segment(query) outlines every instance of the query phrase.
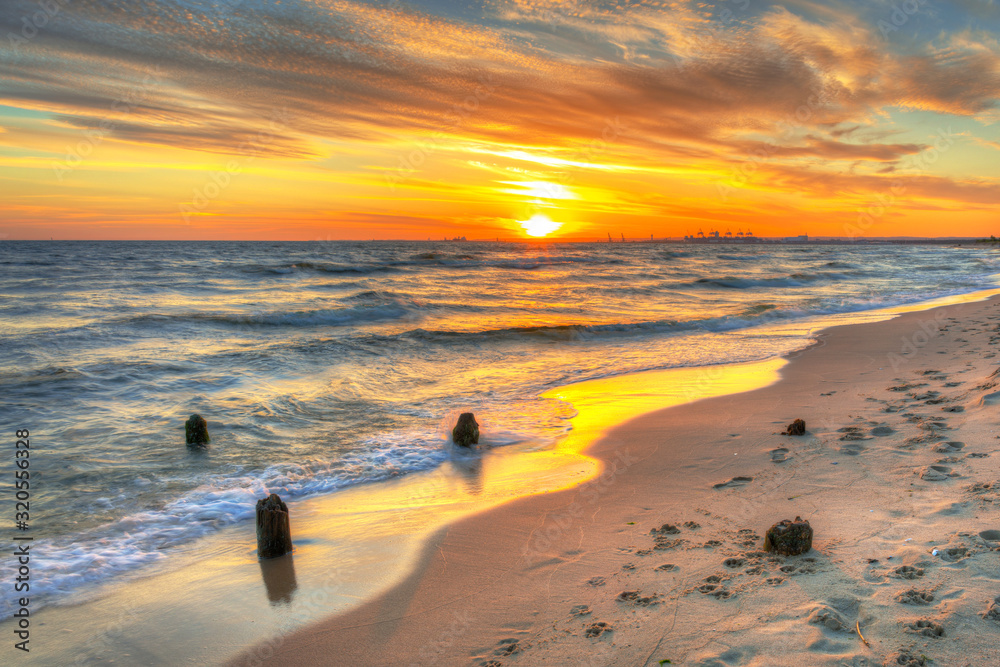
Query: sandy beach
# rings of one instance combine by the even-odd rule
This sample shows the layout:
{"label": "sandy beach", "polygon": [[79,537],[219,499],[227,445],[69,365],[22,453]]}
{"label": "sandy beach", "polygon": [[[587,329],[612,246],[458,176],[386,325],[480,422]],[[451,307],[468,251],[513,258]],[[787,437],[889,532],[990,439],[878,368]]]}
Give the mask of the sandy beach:
{"label": "sandy beach", "polygon": [[[1000,458],[995,454],[1000,390],[994,351],[1000,336],[1000,301],[993,299],[909,313],[888,321],[831,328],[821,333],[817,344],[788,360],[778,382],[761,389],[697,401],[650,413],[615,427],[587,451],[604,466],[600,476],[573,489],[521,498],[439,529],[425,545],[411,574],[372,602],[246,652],[231,664],[499,665],[992,665],[1000,646]],[[816,530],[811,552],[785,558],[762,551],[762,537],[770,524],[800,515]],[[796,417],[806,420],[807,433],[799,437],[779,434]]]}

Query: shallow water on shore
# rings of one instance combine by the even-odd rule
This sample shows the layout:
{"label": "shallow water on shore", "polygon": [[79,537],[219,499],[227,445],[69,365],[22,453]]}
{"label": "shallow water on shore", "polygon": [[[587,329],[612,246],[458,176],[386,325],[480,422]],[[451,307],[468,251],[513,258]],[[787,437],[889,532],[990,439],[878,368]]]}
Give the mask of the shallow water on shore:
{"label": "shallow water on shore", "polygon": [[[841,314],[854,319],[876,309],[993,287],[998,261],[990,249],[923,246],[700,246],[657,244],[345,243],[17,243],[0,244],[0,309],[5,343],[0,354],[0,382],[10,408],[1,418],[6,432],[30,428],[37,485],[31,530],[45,542],[46,558],[37,565],[37,604],[62,600],[127,575],[156,571],[172,553],[250,517],[255,499],[271,491],[293,501],[452,465],[445,441],[457,412],[473,410],[490,446],[519,445],[540,450],[566,436],[575,407],[546,390],[581,380],[641,371],[765,359],[805,346],[813,317]],[[213,440],[208,449],[192,450],[183,445],[183,421],[194,411],[208,418]]]}

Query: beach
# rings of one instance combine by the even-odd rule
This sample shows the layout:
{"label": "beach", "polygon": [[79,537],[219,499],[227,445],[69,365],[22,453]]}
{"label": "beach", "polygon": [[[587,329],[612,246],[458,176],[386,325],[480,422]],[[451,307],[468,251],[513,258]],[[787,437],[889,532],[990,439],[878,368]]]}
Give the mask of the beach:
{"label": "beach", "polygon": [[[437,529],[424,543],[409,575],[368,603],[284,637],[250,648],[230,664],[498,665],[990,665],[1000,649],[1000,553],[1000,457],[996,456],[998,387],[994,349],[1000,336],[1000,302],[995,298],[903,314],[888,321],[827,328],[810,348],[790,356],[779,381],[760,388],[677,405],[630,420],[627,413],[585,453],[601,462],[601,474],[575,488],[520,498]],[[816,531],[812,550],[800,556],[781,556],[761,551],[763,534],[774,522],[800,516]],[[780,435],[798,417],[807,422],[804,436]]]}

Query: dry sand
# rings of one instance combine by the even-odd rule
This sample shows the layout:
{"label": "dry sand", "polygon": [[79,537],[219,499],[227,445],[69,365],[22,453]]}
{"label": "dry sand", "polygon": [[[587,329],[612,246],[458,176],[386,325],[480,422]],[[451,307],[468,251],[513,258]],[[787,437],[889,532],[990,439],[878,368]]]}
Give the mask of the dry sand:
{"label": "dry sand", "polygon": [[[997,452],[1000,376],[994,352],[1000,342],[1000,301],[994,299],[905,314],[891,321],[833,328],[783,368],[781,381],[763,389],[695,402],[648,414],[615,428],[588,451],[606,466],[601,476],[575,489],[523,498],[454,523],[432,536],[411,575],[376,600],[244,655],[236,664],[292,665],[660,665],[975,665],[1000,665],[1000,456]],[[769,524],[798,515],[810,521],[816,533],[812,552],[785,558],[761,551],[762,537]],[[800,438],[778,434],[796,417],[806,420],[808,432]]]}

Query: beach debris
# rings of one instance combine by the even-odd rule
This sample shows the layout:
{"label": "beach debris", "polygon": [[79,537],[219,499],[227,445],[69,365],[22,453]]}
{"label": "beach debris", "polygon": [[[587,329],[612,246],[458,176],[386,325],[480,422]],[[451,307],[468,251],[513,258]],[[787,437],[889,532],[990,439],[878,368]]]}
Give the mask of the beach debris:
{"label": "beach debris", "polygon": [[781,435],[802,436],[806,433],[806,425],[803,419],[795,419],[786,429]]}
{"label": "beach debris", "polygon": [[856,620],[856,630],[858,635],[866,646],[870,648],[870,644],[866,638],[862,635],[860,628],[860,622]]}
{"label": "beach debris", "polygon": [[765,551],[772,551],[784,555],[798,555],[808,551],[812,548],[813,530],[808,522],[797,515],[794,521],[782,520],[770,527],[765,534],[763,547]]}
{"label": "beach debris", "polygon": [[289,516],[287,507],[277,494],[272,493],[266,498],[258,500],[256,507],[256,529],[258,549],[258,557],[263,558],[272,558],[282,556],[292,550]]}
{"label": "beach debris", "polygon": [[466,447],[470,447],[479,442],[479,426],[472,412],[461,414],[452,432],[452,439],[455,445]]}
{"label": "beach debris", "polygon": [[207,427],[207,421],[200,415],[196,413],[191,415],[185,423],[186,442],[190,445],[203,445],[210,443],[210,438]]}

